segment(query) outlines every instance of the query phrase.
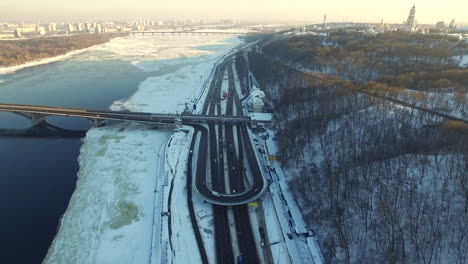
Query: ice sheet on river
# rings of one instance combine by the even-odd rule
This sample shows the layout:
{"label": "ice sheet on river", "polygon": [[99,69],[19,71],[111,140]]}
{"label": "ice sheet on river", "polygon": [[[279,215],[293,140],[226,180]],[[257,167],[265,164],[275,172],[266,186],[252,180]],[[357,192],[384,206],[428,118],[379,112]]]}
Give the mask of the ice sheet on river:
{"label": "ice sheet on river", "polygon": [[61,227],[48,253],[45,263],[146,263],[149,257],[148,250],[151,244],[151,240],[152,214],[154,203],[155,176],[157,172],[157,159],[158,152],[169,135],[168,131],[154,131],[143,125],[131,124],[120,124],[112,127],[94,128],[88,132],[80,151],[79,161],[80,165],[76,190],[73,194],[66,212],[61,222]]}
{"label": "ice sheet on river", "polygon": [[131,54],[128,58],[135,66],[153,75],[139,84],[138,91],[130,98],[117,101],[111,107],[112,111],[125,110],[142,112],[163,113],[181,113],[186,107],[192,107],[191,101],[198,96],[205,81],[219,56],[241,42],[234,37],[209,36],[167,36],[167,38],[139,37],[135,55],[126,45],[128,41],[133,41],[127,38],[109,43],[109,46],[119,59],[124,54]]}

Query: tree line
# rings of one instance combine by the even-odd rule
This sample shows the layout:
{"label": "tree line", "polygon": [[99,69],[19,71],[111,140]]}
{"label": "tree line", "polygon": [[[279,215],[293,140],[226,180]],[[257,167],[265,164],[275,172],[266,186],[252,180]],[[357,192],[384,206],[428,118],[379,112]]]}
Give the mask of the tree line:
{"label": "tree line", "polygon": [[109,33],[104,34],[84,34],[56,37],[47,37],[18,40],[10,40],[0,41],[0,67],[6,67],[23,64],[28,62],[66,54],[67,53],[72,51],[86,48],[107,42],[111,39],[121,35]]}
{"label": "tree line", "polygon": [[[400,32],[392,32],[376,35],[369,35],[357,32],[338,31],[330,32],[327,36],[311,35],[304,35],[287,38],[279,38],[268,41],[262,45],[262,50],[266,55],[280,60],[288,64],[314,72],[320,72],[339,76],[340,78],[359,81],[375,80],[383,75],[397,75],[409,73],[416,70],[429,72],[455,69],[459,67],[452,57],[460,52],[461,44],[449,37],[432,34],[425,35]],[[465,52],[467,49],[462,48]]]}

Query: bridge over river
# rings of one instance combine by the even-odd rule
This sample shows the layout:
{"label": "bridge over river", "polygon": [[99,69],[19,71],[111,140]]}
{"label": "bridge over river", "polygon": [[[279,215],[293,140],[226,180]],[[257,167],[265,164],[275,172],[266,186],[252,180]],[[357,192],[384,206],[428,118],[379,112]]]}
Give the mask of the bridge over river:
{"label": "bridge over river", "polygon": [[155,124],[168,124],[170,125],[178,123],[182,124],[195,123],[203,124],[204,123],[230,123],[247,124],[252,122],[251,118],[244,117],[211,115],[171,114],[146,113],[140,112],[114,111],[98,111],[74,108],[56,107],[33,105],[9,104],[0,104],[0,111],[14,113],[30,119],[33,123],[33,125],[37,125],[45,121],[48,116],[66,116],[84,118],[93,122],[97,126],[102,125],[103,122],[107,120],[124,121]]}
{"label": "bridge over river", "polygon": [[128,34],[126,33],[133,35],[144,35],[148,36],[153,35],[151,36],[158,35],[238,35],[236,36],[248,34],[245,32],[224,31],[223,31],[130,31],[124,33]]}

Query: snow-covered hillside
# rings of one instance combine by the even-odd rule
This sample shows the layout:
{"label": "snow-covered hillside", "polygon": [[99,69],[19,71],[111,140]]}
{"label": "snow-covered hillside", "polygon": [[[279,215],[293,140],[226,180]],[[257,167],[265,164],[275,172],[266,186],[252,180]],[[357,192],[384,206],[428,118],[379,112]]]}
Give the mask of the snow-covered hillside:
{"label": "snow-covered hillside", "polygon": [[[326,263],[466,263],[468,249],[466,210],[468,203],[466,196],[466,157],[468,143],[467,124],[462,121],[446,119],[425,110],[420,110],[360,92],[359,87],[329,76],[320,78],[285,68],[251,53],[249,60],[256,79],[271,101],[274,119],[275,140],[278,146],[277,157],[281,164],[290,189],[299,205],[308,227],[314,230],[320,244]],[[457,99],[454,90],[443,89],[444,93],[434,95],[429,92],[410,91],[408,97],[423,96],[430,98],[431,110],[446,109],[448,114],[464,114],[465,102]],[[421,102],[415,98],[414,104]]]}
{"label": "snow-covered hillside", "polygon": [[428,92],[424,91],[419,91],[407,89],[395,89],[394,91],[380,92],[376,92],[379,94],[386,96],[386,97],[396,99],[408,104],[420,107],[440,113],[446,114],[461,119],[468,120],[468,93],[454,91],[454,89],[447,89],[451,91]]}

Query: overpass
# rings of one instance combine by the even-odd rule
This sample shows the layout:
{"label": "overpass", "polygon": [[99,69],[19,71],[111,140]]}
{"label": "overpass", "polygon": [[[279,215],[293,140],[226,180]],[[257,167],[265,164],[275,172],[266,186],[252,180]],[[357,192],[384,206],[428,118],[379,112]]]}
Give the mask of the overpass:
{"label": "overpass", "polygon": [[[245,159],[246,165],[238,167],[237,171],[231,171],[231,177],[236,177],[239,181],[241,174],[245,174],[241,170],[246,166],[251,169],[252,179],[251,185],[247,188],[239,191],[234,193],[216,192],[213,187],[210,187],[207,181],[207,165],[211,162],[211,158],[218,157],[219,153],[213,154],[208,158],[208,147],[199,147],[197,153],[197,161],[195,181],[193,181],[193,186],[197,194],[204,200],[210,203],[219,205],[230,206],[246,204],[258,200],[265,192],[268,186],[267,181],[262,174],[258,165],[258,161],[256,156],[245,126],[242,126],[238,128],[240,133],[239,144],[239,152],[245,152],[246,157]],[[197,132],[199,135],[199,146],[210,146],[208,138],[210,137],[209,130],[202,126],[196,125],[191,125],[195,128],[194,141],[197,139]],[[195,151],[192,144],[191,152]],[[217,174],[213,169],[211,174]],[[211,137],[216,137],[215,135],[211,135]],[[224,177],[224,172],[223,175],[218,175]]]}
{"label": "overpass", "polygon": [[14,113],[29,119],[36,125],[44,122],[48,116],[62,116],[77,117],[87,119],[93,122],[97,126],[102,125],[105,120],[125,121],[154,124],[167,124],[171,125],[177,123],[233,123],[246,124],[251,123],[251,119],[244,117],[226,116],[204,115],[197,115],[183,114],[179,115],[175,114],[162,114],[137,112],[115,111],[100,111],[72,108],[56,107],[33,105],[9,104],[0,104],[0,111]]}

